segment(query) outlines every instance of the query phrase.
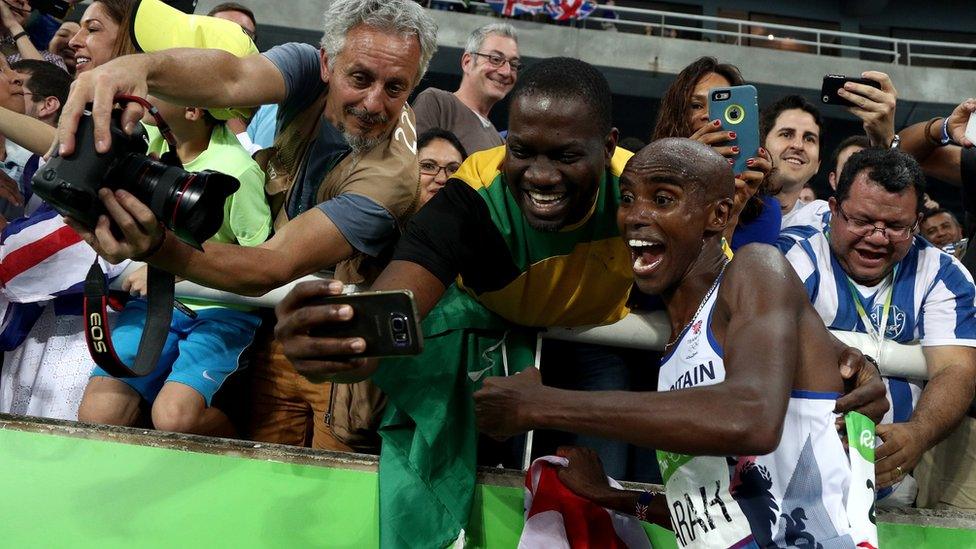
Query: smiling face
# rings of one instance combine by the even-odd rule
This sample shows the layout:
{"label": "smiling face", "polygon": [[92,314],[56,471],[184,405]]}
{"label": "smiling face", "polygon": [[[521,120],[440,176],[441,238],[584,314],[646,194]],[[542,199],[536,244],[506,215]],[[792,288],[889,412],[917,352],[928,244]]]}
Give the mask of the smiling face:
{"label": "smiling face", "polygon": [[[466,52],[462,55],[462,70],[464,74],[463,78],[472,83],[474,88],[483,96],[494,102],[501,100],[511,91],[516,81],[517,73],[512,70],[509,63],[504,63],[499,67],[492,66],[487,57]],[[497,55],[516,62],[520,58],[517,42],[511,38],[490,33],[485,39],[477,53],[489,55]]]}
{"label": "smiling face", "polygon": [[778,186],[782,186],[785,190],[798,189],[808,182],[817,173],[820,163],[819,149],[820,139],[820,131],[813,116],[809,113],[800,109],[788,109],[780,113],[772,129],[766,137],[764,146],[772,157],[776,171],[773,175]]}
{"label": "smiling face", "polygon": [[72,37],[69,44],[75,53],[76,73],[81,73],[111,61],[119,31],[119,23],[113,20],[101,2],[94,2],[86,10],[81,20],[79,32]]}
{"label": "smiling face", "polygon": [[688,111],[689,121],[692,132],[696,132],[710,122],[708,112],[708,93],[710,89],[721,87],[730,87],[730,82],[724,77],[714,72],[707,74],[700,78],[693,89]]}
{"label": "smiling face", "polygon": [[54,36],[49,43],[48,52],[61,56],[69,70],[73,72],[75,69],[75,51],[69,44],[72,37],[79,32],[80,28],[79,24],[74,22],[64,22],[56,32]]}
{"label": "smiling face", "polygon": [[507,184],[530,226],[540,231],[554,231],[583,220],[594,203],[601,179],[616,146],[617,132],[614,128],[607,134],[589,107],[580,99],[573,97],[554,98],[547,95],[528,93],[517,98],[510,107],[509,126],[503,170]]}
{"label": "smiling face", "polygon": [[951,243],[959,241],[963,238],[962,229],[953,217],[947,213],[940,213],[927,217],[921,224],[921,230],[926,239],[933,244],[941,248]]}
{"label": "smiling face", "polygon": [[858,173],[852,182],[848,197],[841,204],[831,197],[830,246],[833,254],[851,279],[862,285],[872,286],[882,281],[907,254],[911,247],[912,237],[899,242],[894,242],[880,231],[876,230],[863,237],[850,232],[857,224],[857,220],[867,221],[877,226],[883,225],[890,228],[912,227],[919,217],[916,213],[917,197],[914,187],[899,193],[891,193],[868,177],[869,168]]}
{"label": "smiling face", "polygon": [[23,84],[24,79],[23,75],[12,70],[7,63],[5,58],[0,58],[0,106],[12,111],[23,114],[25,110],[25,104]]}
{"label": "smiling face", "polygon": [[620,179],[621,200],[617,215],[617,222],[622,236],[631,253],[635,282],[641,291],[648,294],[665,294],[677,287],[696,262],[708,239],[719,237],[727,224],[732,204],[732,176],[730,167],[724,159],[703,145],[686,140],[666,140],[675,142],[660,146],[660,141],[643,150],[628,163]]}
{"label": "smiling face", "polygon": [[341,131],[355,150],[367,150],[386,137],[398,121],[405,103],[418,77],[420,61],[420,45],[416,36],[393,34],[363,25],[352,28],[346,35],[343,48],[329,68],[326,54],[321,52],[321,65],[322,79],[329,85],[325,111],[325,118]]}
{"label": "smiling face", "polygon": [[459,168],[463,160],[460,152],[448,140],[436,138],[418,150],[417,154],[420,166],[421,198],[421,203],[425,203],[444,187],[447,181]]}

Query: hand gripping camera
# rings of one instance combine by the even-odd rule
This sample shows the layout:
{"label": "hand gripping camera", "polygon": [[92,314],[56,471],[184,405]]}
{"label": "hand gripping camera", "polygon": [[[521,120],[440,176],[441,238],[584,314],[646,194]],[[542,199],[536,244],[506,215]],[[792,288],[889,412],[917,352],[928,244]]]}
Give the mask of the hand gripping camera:
{"label": "hand gripping camera", "polygon": [[[142,128],[133,135],[126,134],[120,127],[121,109],[113,110],[111,123],[112,149],[104,154],[96,153],[90,108],[83,113],[76,134],[76,150],[71,156],[55,156],[35,174],[32,180],[33,191],[64,216],[70,217],[93,229],[101,215],[107,213],[98,193],[101,188],[124,189],[146,204],[162,224],[181,240],[197,248],[218,231],[223,222],[223,206],[227,198],[239,189],[239,182],[233,177],[213,171],[187,172],[181,166],[171,132],[156,110],[140,98],[122,97],[121,101],[136,101],[146,106],[157,119],[158,128],[167,139],[170,150],[160,161],[147,156],[148,140]],[[168,334],[174,300],[174,275],[149,266],[148,315],[134,366],[123,365],[112,347],[107,319],[108,292],[105,276],[96,260],[88,274],[85,285],[84,313],[88,346],[95,363],[117,378],[146,375],[154,369]]]}

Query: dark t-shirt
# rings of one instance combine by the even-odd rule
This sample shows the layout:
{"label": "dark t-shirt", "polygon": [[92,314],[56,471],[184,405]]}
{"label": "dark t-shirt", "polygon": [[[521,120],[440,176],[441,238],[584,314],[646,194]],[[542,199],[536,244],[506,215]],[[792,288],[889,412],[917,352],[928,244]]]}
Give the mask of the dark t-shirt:
{"label": "dark t-shirt", "polygon": [[453,93],[434,88],[427,88],[415,98],[413,105],[416,117],[418,135],[432,128],[441,128],[452,132],[457,136],[468,155],[504,144],[498,131],[491,122],[483,119],[460,101]]}

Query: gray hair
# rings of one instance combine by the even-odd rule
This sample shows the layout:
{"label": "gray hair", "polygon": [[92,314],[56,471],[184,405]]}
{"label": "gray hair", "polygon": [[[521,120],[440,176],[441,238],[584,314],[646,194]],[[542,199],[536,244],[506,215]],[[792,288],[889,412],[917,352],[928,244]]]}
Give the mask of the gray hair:
{"label": "gray hair", "polygon": [[327,9],[324,15],[324,32],[320,43],[328,58],[329,68],[333,67],[336,58],[343,49],[347,33],[356,26],[363,25],[405,36],[413,35],[417,37],[420,47],[420,63],[416,83],[423,77],[436,50],[437,25],[419,4],[410,0],[334,0]]}
{"label": "gray hair", "polygon": [[518,38],[516,29],[510,23],[489,23],[474,30],[469,37],[465,47],[465,52],[470,53],[474,53],[478,52],[489,35],[495,35],[510,38],[517,43]]}

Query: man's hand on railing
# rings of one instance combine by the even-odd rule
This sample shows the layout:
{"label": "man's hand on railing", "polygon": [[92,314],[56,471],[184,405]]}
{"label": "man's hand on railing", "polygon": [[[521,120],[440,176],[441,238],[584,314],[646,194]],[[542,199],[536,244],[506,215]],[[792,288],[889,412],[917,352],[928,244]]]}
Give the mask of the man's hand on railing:
{"label": "man's hand on railing", "polygon": [[882,85],[880,90],[867,85],[850,82],[846,83],[843,88],[838,91],[838,95],[854,103],[856,107],[849,107],[847,110],[862,120],[864,130],[872,145],[880,147],[890,147],[895,134],[894,119],[896,106],[897,92],[887,74],[876,71],[865,71],[860,77],[876,81]]}
{"label": "man's hand on railing", "polygon": [[316,304],[321,298],[343,294],[343,284],[335,280],[317,280],[297,284],[276,307],[277,324],[275,330],[275,338],[281,343],[284,353],[298,373],[314,383],[322,383],[327,381],[348,382],[358,381],[369,377],[375,369],[377,361],[360,358],[341,359],[340,357],[362,353],[367,347],[363,338],[335,338],[309,335],[313,329],[326,330],[330,327],[352,319],[354,312],[352,306],[341,304]]}

